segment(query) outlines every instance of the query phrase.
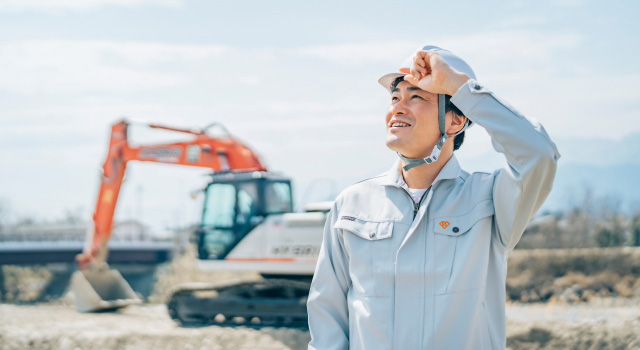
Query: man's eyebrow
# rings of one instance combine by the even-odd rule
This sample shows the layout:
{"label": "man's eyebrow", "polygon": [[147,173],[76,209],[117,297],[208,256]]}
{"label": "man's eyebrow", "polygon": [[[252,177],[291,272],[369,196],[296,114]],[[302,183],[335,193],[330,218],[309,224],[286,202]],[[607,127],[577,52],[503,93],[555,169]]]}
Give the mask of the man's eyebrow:
{"label": "man's eyebrow", "polygon": [[[413,91],[424,91],[418,87],[414,86],[410,86],[406,88],[408,89],[406,90]],[[394,92],[398,92],[400,88],[396,87],[390,91],[393,93]]]}

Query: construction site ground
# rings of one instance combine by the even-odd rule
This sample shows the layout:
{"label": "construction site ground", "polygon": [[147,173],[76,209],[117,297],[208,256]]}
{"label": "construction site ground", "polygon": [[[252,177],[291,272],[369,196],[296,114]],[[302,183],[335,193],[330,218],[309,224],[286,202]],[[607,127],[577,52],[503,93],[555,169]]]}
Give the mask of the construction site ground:
{"label": "construction site ground", "polygon": [[[114,313],[80,314],[70,305],[62,302],[28,305],[0,304],[0,350],[52,349],[69,350],[90,349],[113,350],[138,350],[143,349],[166,350],[172,349],[195,350],[203,349],[214,350],[248,350],[305,349],[310,337],[309,332],[295,329],[269,328],[258,330],[243,328],[226,328],[215,326],[196,328],[184,328],[177,325],[170,319],[163,304],[149,304],[130,307]],[[615,302],[585,303],[569,305],[533,304],[509,304],[507,310],[507,349],[640,349],[640,307],[638,303],[627,300],[622,305]]]}
{"label": "construction site ground", "polygon": [[[186,282],[217,283],[253,280],[261,278],[256,272],[208,272],[197,269],[195,258],[188,254],[175,259],[158,273],[154,294],[149,298],[150,303],[126,308],[114,313],[86,314],[77,313],[69,297],[45,303],[32,303],[34,292],[41,288],[47,273],[44,269],[20,268],[5,268],[6,283],[15,299],[12,303],[0,304],[0,350],[93,350],[146,350],[201,350],[242,350],[305,349],[310,339],[309,332],[295,329],[269,328],[258,330],[241,327],[229,328],[214,326],[198,328],[183,328],[174,323],[168,315],[165,305],[174,287]],[[507,349],[516,350],[550,349],[577,350],[640,349],[640,297],[599,297],[596,292],[592,298],[563,297],[553,298],[546,302],[533,302],[511,301],[507,303]],[[515,255],[509,269],[518,276],[524,273],[517,266],[533,264],[525,260],[519,265]],[[545,261],[559,261],[558,257],[547,259],[543,256],[533,261],[539,264]],[[537,274],[550,269],[541,266]],[[606,259],[599,252],[596,260]],[[585,282],[581,286],[588,290],[589,284]],[[581,282],[573,278],[570,284]],[[609,265],[620,267],[622,262]],[[607,270],[611,276],[616,272]]]}

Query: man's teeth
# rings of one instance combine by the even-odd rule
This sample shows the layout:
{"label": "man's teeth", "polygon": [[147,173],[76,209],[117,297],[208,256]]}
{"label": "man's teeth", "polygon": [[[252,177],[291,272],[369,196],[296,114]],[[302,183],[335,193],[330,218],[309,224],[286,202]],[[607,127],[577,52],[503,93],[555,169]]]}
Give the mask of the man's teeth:
{"label": "man's teeth", "polygon": [[406,123],[396,122],[392,124],[392,127],[409,127],[410,125]]}

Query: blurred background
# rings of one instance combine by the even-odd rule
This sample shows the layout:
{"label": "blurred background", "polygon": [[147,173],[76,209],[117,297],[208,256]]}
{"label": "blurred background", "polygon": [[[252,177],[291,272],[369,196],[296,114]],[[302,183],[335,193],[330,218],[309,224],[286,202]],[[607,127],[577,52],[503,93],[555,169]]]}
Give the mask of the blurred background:
{"label": "blurred background", "polygon": [[[389,102],[388,93],[376,83],[379,76],[396,70],[400,62],[424,44],[435,44],[461,55],[474,69],[480,81],[522,113],[541,122],[562,153],[553,191],[516,248],[528,251],[515,256],[510,266],[509,299],[515,303],[509,320],[527,319],[530,311],[519,304],[544,302],[587,303],[596,295],[603,310],[615,310],[610,319],[623,319],[621,335],[604,335],[590,343],[595,348],[640,348],[639,339],[623,332],[640,325],[638,308],[630,308],[640,296],[640,239],[640,128],[638,121],[640,64],[638,4],[630,1],[606,2],[572,0],[455,2],[447,1],[332,1],[312,2],[290,1],[92,0],[0,0],[0,234],[8,244],[11,235],[47,235],[54,231],[83,237],[94,210],[101,166],[106,155],[111,124],[123,117],[181,127],[202,127],[217,121],[260,154],[270,170],[280,171],[293,178],[295,209],[301,209],[306,203],[331,200],[348,185],[386,171],[397,156],[385,147],[384,115]],[[189,196],[209,183],[208,170],[138,162],[129,165],[115,217],[116,236],[185,243],[202,216],[202,196]],[[491,171],[504,165],[504,157],[493,150],[489,136],[481,127],[468,130],[463,147],[455,153],[466,171]],[[28,290],[41,288],[50,271],[5,265],[5,302],[34,301]],[[517,324],[510,328],[510,348],[541,348],[555,344],[551,330]],[[177,134],[132,125],[129,139],[141,144],[185,139]],[[268,333],[274,349],[303,347],[306,333],[294,334],[296,341],[275,331]],[[585,248],[578,253],[532,249],[567,249]],[[585,318],[574,309],[568,323]]]}

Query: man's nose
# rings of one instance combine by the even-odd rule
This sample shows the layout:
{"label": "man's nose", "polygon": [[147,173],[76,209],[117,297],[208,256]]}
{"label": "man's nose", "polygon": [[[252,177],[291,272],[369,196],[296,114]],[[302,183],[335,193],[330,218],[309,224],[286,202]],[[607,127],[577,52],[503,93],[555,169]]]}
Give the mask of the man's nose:
{"label": "man's nose", "polygon": [[391,110],[393,115],[398,114],[406,114],[407,109],[407,105],[405,101],[405,99],[401,99],[394,104],[393,103]]}

